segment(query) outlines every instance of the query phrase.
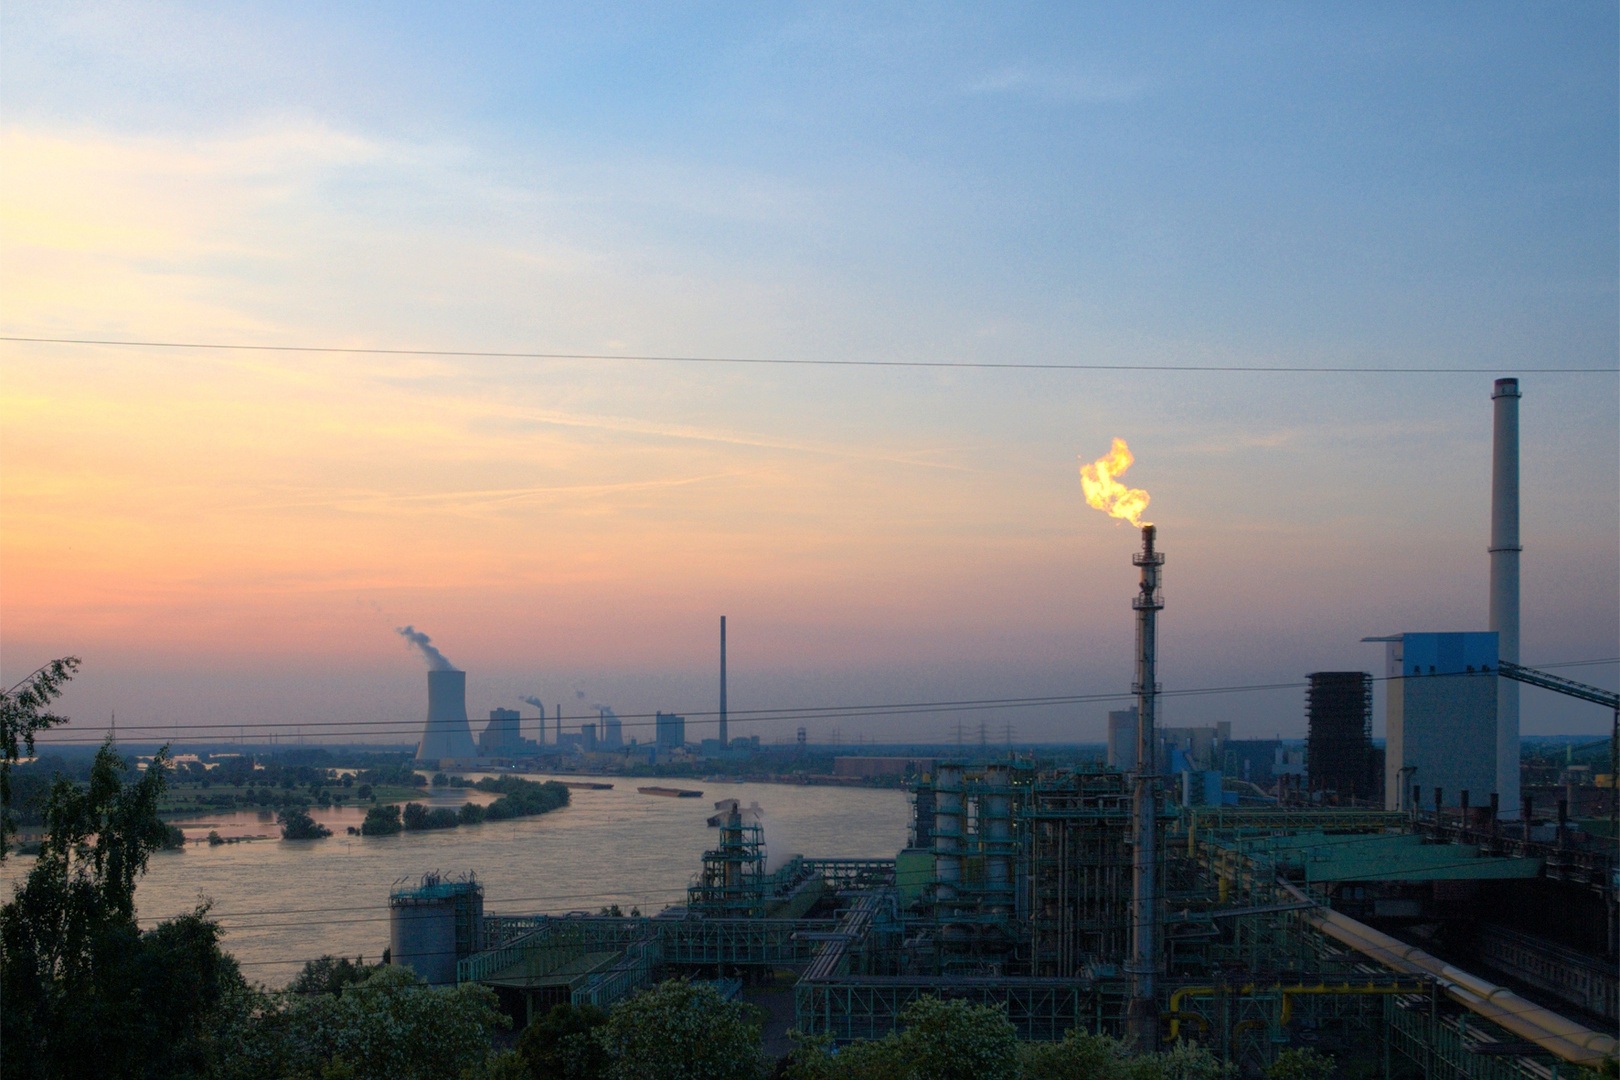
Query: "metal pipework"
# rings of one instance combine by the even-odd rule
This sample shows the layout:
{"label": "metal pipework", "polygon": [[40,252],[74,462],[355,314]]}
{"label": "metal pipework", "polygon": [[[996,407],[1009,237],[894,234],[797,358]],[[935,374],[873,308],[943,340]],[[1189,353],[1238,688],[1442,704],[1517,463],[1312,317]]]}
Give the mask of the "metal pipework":
{"label": "metal pipework", "polygon": [[1131,976],[1131,996],[1128,1019],[1131,1042],[1145,1051],[1155,1046],[1157,1031],[1156,977],[1160,964],[1160,900],[1158,891],[1156,838],[1158,801],[1155,740],[1156,678],[1156,614],[1164,607],[1159,578],[1165,556],[1155,551],[1156,528],[1152,525],[1142,526],[1143,549],[1132,558],[1141,571],[1139,592],[1132,602],[1137,614],[1137,671],[1133,692],[1137,693],[1138,721],[1137,769],[1134,775],[1132,832],[1133,840],[1132,953],[1126,969]]}
{"label": "metal pipework", "polygon": [[[1520,604],[1519,445],[1518,407],[1521,396],[1516,378],[1496,379],[1492,396],[1494,405],[1490,558],[1489,628],[1499,634],[1499,660],[1517,664],[1520,659]],[[1508,817],[1519,806],[1520,784],[1519,687],[1513,679],[1498,679],[1496,788]]]}

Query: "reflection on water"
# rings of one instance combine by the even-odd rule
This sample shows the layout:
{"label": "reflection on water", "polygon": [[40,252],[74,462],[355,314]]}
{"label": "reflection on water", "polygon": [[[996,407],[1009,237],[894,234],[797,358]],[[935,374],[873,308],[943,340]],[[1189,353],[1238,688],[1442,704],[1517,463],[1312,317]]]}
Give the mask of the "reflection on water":
{"label": "reflection on water", "polygon": [[[344,833],[365,816],[361,807],[313,808],[310,814],[337,834],[322,841],[281,841],[271,811],[245,811],[180,822],[189,840],[202,839],[211,829],[223,836],[266,837],[228,845],[188,844],[184,852],[155,854],[135,896],[145,926],[210,900],[227,934],[225,943],[250,979],[281,986],[310,958],[326,953],[378,959],[388,940],[387,894],[392,886],[433,870],[455,874],[473,870],[485,885],[488,912],[562,913],[616,904],[650,913],[679,900],[717,834],[705,824],[715,800],[732,797],[765,809],[769,842],[791,852],[821,856],[892,857],[905,842],[908,810],[903,793],[887,790],[685,781],[706,793],[700,800],[639,795],[636,781],[611,777],[613,790],[572,790],[570,807],[544,815],[439,831],[361,838]],[[437,807],[492,801],[494,796],[470,790],[441,788],[423,792],[420,801]],[[8,884],[24,876],[33,859],[13,856],[0,871]]]}

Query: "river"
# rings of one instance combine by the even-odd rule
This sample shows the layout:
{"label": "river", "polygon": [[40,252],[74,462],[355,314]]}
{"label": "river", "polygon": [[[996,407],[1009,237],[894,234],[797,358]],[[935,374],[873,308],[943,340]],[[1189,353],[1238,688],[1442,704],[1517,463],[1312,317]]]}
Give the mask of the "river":
{"label": "river", "polygon": [[[310,810],[335,836],[317,841],[281,841],[271,813],[249,811],[176,822],[192,842],[214,829],[223,836],[262,837],[219,846],[190,842],[183,851],[156,853],[135,894],[143,927],[212,900],[214,917],[227,929],[224,947],[237,958],[250,981],[282,986],[310,959],[326,953],[377,960],[388,941],[387,896],[391,888],[429,872],[474,873],[485,886],[486,910],[493,913],[562,913],[617,904],[627,913],[633,905],[648,915],[679,901],[718,832],[705,824],[715,801],[727,797],[762,806],[770,851],[820,856],[891,857],[905,844],[910,811],[903,793],[895,790],[605,777],[612,790],[573,789],[570,806],[541,816],[385,837],[348,836],[345,828],[359,825],[364,811],[355,807]],[[440,788],[418,800],[437,807],[493,799],[479,792]],[[639,795],[638,783],[702,789],[700,800]],[[7,893],[33,863],[30,857],[11,856],[3,866]]]}

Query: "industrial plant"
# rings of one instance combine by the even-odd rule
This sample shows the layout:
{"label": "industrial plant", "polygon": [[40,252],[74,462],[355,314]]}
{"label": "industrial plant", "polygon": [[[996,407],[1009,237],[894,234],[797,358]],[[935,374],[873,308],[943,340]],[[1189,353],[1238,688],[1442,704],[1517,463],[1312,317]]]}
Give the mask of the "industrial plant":
{"label": "industrial plant", "polygon": [[[1279,747],[1267,789],[1224,727],[1161,728],[1156,673],[1166,560],[1158,527],[1138,521],[1147,497],[1117,484],[1130,459],[1122,441],[1087,479],[1110,509],[1138,525],[1134,707],[1110,713],[1107,760],[1060,770],[1014,756],[909,761],[910,842],[890,859],[768,853],[758,822],[729,804],[682,904],[645,917],[484,914],[478,880],[433,877],[391,895],[392,956],[437,983],[474,982],[493,988],[521,1024],[561,1002],[607,1005],[660,978],[689,974],[738,989],[792,975],[796,1028],[842,1041],[885,1035],[908,1003],[926,995],[1002,1005],[1023,1039],[1056,1040],[1072,1029],[1110,1032],[1144,1051],[1191,1039],[1246,1073],[1264,1068],[1289,1046],[1313,1046],[1369,1062],[1367,1075],[1546,1080],[1614,1057],[1620,1018],[1620,883],[1611,746],[1607,820],[1574,821],[1568,799],[1546,807],[1520,794],[1518,685],[1527,683],[1620,713],[1620,695],[1519,665],[1518,385],[1510,378],[1496,383],[1489,627],[1379,634],[1387,660],[1383,672],[1322,671],[1309,674],[1307,751],[1295,762]],[[468,740],[460,683],[433,674],[423,747],[454,757]],[[1382,751],[1372,741],[1373,697],[1382,684],[1388,733]],[[676,717],[659,716],[656,742],[685,740]]]}

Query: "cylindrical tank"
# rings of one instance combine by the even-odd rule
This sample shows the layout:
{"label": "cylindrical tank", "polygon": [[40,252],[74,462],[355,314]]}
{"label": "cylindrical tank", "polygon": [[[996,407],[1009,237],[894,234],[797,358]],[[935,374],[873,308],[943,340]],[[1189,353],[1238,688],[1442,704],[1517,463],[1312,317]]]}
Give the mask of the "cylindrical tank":
{"label": "cylindrical tank", "polygon": [[411,967],[431,985],[453,985],[456,981],[457,952],[456,947],[456,899],[451,895],[427,896],[396,895],[390,898],[390,943],[392,964]]}

